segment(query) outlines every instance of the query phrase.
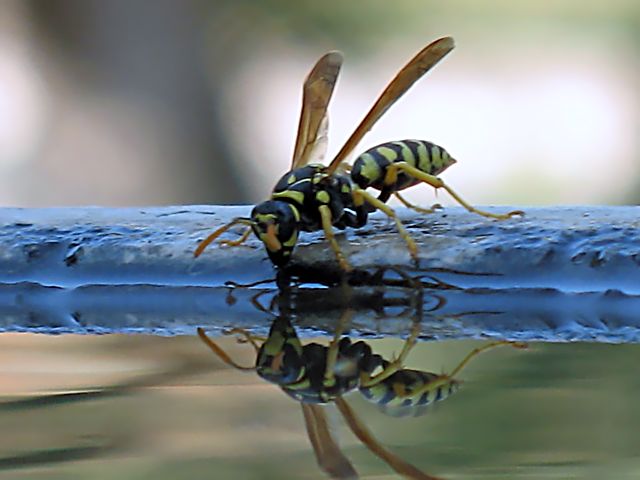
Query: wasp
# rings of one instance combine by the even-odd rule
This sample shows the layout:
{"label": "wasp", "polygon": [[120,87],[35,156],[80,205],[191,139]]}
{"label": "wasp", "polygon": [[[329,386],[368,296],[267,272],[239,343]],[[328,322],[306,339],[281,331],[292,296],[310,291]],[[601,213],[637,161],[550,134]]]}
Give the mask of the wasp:
{"label": "wasp", "polygon": [[275,316],[267,338],[259,338],[242,329],[233,329],[226,333],[241,335],[241,340],[251,344],[256,352],[255,366],[242,366],[237,363],[199,327],[197,331],[200,338],[222,361],[236,369],[254,371],[263,379],[278,386],[301,405],[307,433],[319,466],[333,478],[358,478],[354,467],[341,451],[332,437],[322,404],[334,403],[355,435],[367,448],[384,461],[397,473],[411,479],[434,479],[380,444],[343,396],[357,390],[368,400],[379,406],[387,413],[396,414],[419,412],[429,405],[446,399],[458,389],[461,383],[455,377],[473,357],[482,352],[500,345],[510,345],[525,349],[526,343],[504,341],[493,341],[470,352],[450,374],[438,374],[404,367],[405,360],[417,341],[420,323],[415,322],[397,357],[389,361],[373,351],[365,341],[353,341],[342,333],[349,316],[348,312],[342,317],[328,346],[314,342],[303,345],[287,314]]}
{"label": "wasp", "polygon": [[[503,214],[488,213],[471,206],[437,176],[457,161],[444,148],[424,140],[406,140],[385,143],[368,150],[356,158],[352,166],[347,166],[345,162],[364,136],[393,104],[418,80],[446,56],[455,47],[452,37],[445,37],[432,42],[415,55],[393,78],[341,149],[327,166],[317,162],[325,156],[328,126],[328,108],[343,60],[340,52],[330,52],[321,57],[308,75],[304,83],[301,115],[290,170],[277,182],[270,199],[255,206],[248,218],[237,218],[213,232],[197,246],[194,255],[199,256],[206,247],[234,225],[241,224],[247,226],[239,239],[222,241],[223,245],[234,246],[242,244],[252,232],[264,243],[269,258],[276,267],[284,267],[290,260],[300,232],[323,231],[341,268],[347,272],[352,269],[334,236],[334,229],[361,228],[366,224],[370,213],[379,210],[393,220],[413,259],[417,262],[417,246],[398,218],[395,211],[385,203],[393,195],[408,207],[421,212],[429,211],[408,202],[399,192],[419,183],[425,183],[437,189],[444,189],[467,210],[489,218],[504,219],[524,213],[518,210]],[[369,187],[379,191],[377,197],[368,192]]]}

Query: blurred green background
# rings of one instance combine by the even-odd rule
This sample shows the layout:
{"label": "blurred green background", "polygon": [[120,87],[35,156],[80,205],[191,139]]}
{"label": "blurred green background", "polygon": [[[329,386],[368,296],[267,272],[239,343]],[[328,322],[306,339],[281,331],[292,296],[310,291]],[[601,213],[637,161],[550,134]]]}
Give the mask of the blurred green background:
{"label": "blurred green background", "polygon": [[[458,48],[388,113],[365,140],[360,150],[383,141],[406,138],[429,139],[444,146],[460,161],[444,177],[472,202],[524,204],[632,203],[638,201],[640,165],[638,161],[640,42],[640,3],[634,0],[612,0],[605,2],[510,0],[441,2],[417,0],[351,2],[306,0],[224,1],[60,0],[56,2],[5,0],[0,4],[0,204],[21,206],[190,204],[195,203],[252,203],[264,197],[289,165],[299,110],[301,83],[313,63],[325,50],[338,49],[345,53],[345,64],[331,110],[330,154],[335,153],[392,75],[422,46],[441,35],[453,35]],[[433,192],[425,187],[414,189],[409,198],[427,204],[433,203]]]}
{"label": "blurred green background", "polygon": [[[328,479],[316,465],[298,404],[274,386],[262,381],[252,372],[239,372],[222,364],[196,337],[104,336],[40,336],[11,334],[0,336],[0,431],[0,479],[191,479],[195,478],[246,479]],[[496,479],[614,479],[637,478],[640,473],[640,415],[636,406],[640,388],[635,369],[640,351],[633,345],[570,344],[532,344],[527,351],[503,347],[479,355],[458,377],[465,382],[460,391],[422,416],[398,418],[386,416],[356,393],[346,398],[382,444],[426,472],[443,478]],[[327,407],[335,438],[363,478],[387,479],[400,478],[356,440],[332,405]],[[410,367],[438,373],[451,370],[479,341],[421,342],[407,359]],[[157,379],[143,387],[88,401],[21,405],[16,401],[24,396],[78,391],[91,386],[144,383],[151,374]],[[251,365],[256,359],[251,347],[225,337],[220,343],[240,364]],[[398,338],[372,341],[373,350],[389,358],[402,347]]]}

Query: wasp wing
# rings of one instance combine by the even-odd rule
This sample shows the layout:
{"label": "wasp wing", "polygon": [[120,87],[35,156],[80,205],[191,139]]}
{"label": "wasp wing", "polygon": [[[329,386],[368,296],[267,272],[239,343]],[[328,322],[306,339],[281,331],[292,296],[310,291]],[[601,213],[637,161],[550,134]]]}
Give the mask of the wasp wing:
{"label": "wasp wing", "polygon": [[357,438],[373,453],[380,458],[396,472],[401,475],[414,480],[438,480],[438,478],[427,474],[421,471],[411,464],[396,455],[381,445],[355,413],[348,403],[340,397],[335,400],[336,405],[343,416],[349,427]]}
{"label": "wasp wing", "polygon": [[322,407],[314,404],[301,403],[305,424],[310,441],[313,447],[317,462],[321,469],[332,478],[340,480],[347,479],[357,479],[358,475],[350,461],[346,458],[333,438],[330,431],[325,413]]}
{"label": "wasp wing", "polygon": [[355,148],[364,136],[391,106],[420,78],[434,66],[454,48],[454,40],[450,37],[444,37],[429,44],[404,66],[387,86],[365,117],[330,164],[328,168],[328,173],[333,173]]}
{"label": "wasp wing", "polygon": [[291,169],[298,168],[316,160],[320,160],[326,154],[328,122],[327,111],[343,60],[341,53],[333,50],[321,57],[306,78],[303,88],[302,108],[292,162]]}

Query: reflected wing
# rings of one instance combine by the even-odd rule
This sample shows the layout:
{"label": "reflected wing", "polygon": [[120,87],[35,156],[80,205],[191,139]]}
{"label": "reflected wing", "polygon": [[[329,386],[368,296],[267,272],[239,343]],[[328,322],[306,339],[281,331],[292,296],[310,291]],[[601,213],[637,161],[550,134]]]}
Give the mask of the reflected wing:
{"label": "reflected wing", "polygon": [[340,480],[347,479],[357,479],[358,475],[351,463],[343,454],[331,435],[323,408],[314,404],[301,403],[305,424],[310,441],[313,447],[317,462],[321,469],[332,478]]}
{"label": "reflected wing", "polygon": [[342,55],[338,52],[334,51],[326,54],[320,58],[305,80],[303,91],[302,107],[296,142],[292,161],[291,169],[301,167],[313,161],[322,159],[326,152],[328,121],[327,110],[342,63]]}
{"label": "reflected wing", "polygon": [[379,443],[360,419],[356,416],[354,412],[346,401],[340,397],[335,400],[336,405],[343,416],[349,427],[356,436],[369,450],[380,458],[392,468],[397,473],[408,478],[416,480],[438,480],[438,477],[431,476],[421,471],[411,464],[394,454]]}
{"label": "reflected wing", "polygon": [[328,169],[329,173],[334,172],[337,168],[355,148],[364,136],[390,107],[418,80],[454,48],[454,40],[450,37],[444,37],[433,42],[422,50],[402,68],[386,88],[340,151],[332,161]]}

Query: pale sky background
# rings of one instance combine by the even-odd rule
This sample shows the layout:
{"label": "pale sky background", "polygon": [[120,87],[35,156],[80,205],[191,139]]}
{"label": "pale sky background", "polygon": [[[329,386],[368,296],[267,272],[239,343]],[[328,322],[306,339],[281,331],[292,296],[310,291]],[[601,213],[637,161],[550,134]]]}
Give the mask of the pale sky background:
{"label": "pale sky background", "polygon": [[[589,5],[571,0],[544,3],[503,1],[435,3],[404,0],[393,6],[376,0],[366,10],[332,1],[323,6],[283,1],[255,2],[221,2],[204,8],[199,2],[162,2],[152,10],[147,2],[82,2],[67,0],[48,5],[10,0],[0,5],[0,204],[22,206],[77,205],[139,205],[195,203],[252,203],[264,198],[289,165],[299,114],[302,81],[317,58],[329,49],[342,50],[346,58],[331,108],[329,156],[335,153],[396,71],[424,45],[442,35],[453,35],[458,47],[385,115],[355,153],[384,141],[417,138],[442,144],[459,162],[442,177],[472,203],[527,205],[633,203],[639,200],[640,166],[638,159],[640,51],[640,3],[624,0]],[[429,187],[415,187],[406,196],[427,206],[436,200]],[[449,199],[442,193],[437,200],[448,205]]]}

